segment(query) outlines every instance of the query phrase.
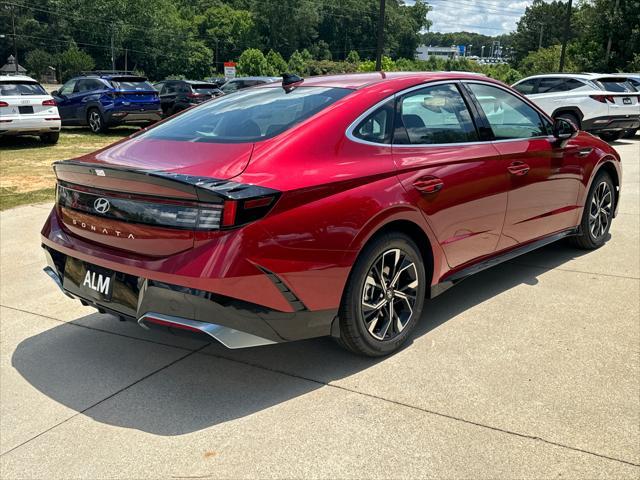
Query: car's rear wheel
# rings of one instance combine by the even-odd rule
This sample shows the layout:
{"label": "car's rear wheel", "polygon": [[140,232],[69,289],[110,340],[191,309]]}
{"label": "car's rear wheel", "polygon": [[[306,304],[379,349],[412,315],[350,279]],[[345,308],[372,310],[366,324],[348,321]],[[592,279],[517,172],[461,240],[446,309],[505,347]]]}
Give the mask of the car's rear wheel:
{"label": "car's rear wheel", "polygon": [[386,355],[395,351],[405,342],[419,319],[423,308],[426,288],[426,276],[422,257],[415,243],[406,235],[394,232],[381,235],[368,244],[359,256],[348,281],[343,297],[340,313],[340,343],[352,352],[373,357]]}
{"label": "car's rear wheel", "polygon": [[47,133],[40,135],[40,139],[43,143],[48,144],[55,144],[58,142],[60,134],[59,132],[49,132],[51,133]]}
{"label": "car's rear wheel", "polygon": [[603,132],[602,132],[597,135],[603,140],[607,142],[611,142],[621,139],[624,134],[624,130],[619,131]]}
{"label": "car's rear wheel", "polygon": [[595,249],[600,247],[605,243],[611,224],[615,207],[615,197],[616,193],[613,183],[609,174],[605,172],[601,171],[597,175],[593,182],[588,195],[581,220],[580,229],[580,233],[577,237],[572,237],[573,242],[577,247],[585,249]]}
{"label": "car's rear wheel", "polygon": [[106,126],[103,118],[99,110],[95,108],[91,108],[87,113],[87,120],[90,130],[95,133],[100,133],[106,131]]}
{"label": "car's rear wheel", "polygon": [[558,115],[557,114],[556,119],[562,119],[567,120],[574,124],[578,130],[581,128],[580,121],[578,117],[574,114],[570,113],[562,113]]}

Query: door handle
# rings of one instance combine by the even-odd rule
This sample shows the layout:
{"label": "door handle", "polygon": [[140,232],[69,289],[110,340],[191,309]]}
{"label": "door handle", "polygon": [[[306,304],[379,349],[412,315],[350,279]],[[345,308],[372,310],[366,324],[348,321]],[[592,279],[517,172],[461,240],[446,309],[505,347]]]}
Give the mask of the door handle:
{"label": "door handle", "polygon": [[423,177],[416,180],[413,184],[414,188],[423,193],[435,193],[441,190],[444,186],[444,182],[440,178],[434,177]]}
{"label": "door handle", "polygon": [[586,157],[592,152],[593,148],[587,147],[588,148],[583,148],[579,150],[578,149],[577,155],[579,158],[583,158]]}
{"label": "door handle", "polygon": [[512,174],[516,176],[523,176],[527,174],[530,170],[530,169],[529,165],[523,162],[514,162],[508,167],[508,171]]}

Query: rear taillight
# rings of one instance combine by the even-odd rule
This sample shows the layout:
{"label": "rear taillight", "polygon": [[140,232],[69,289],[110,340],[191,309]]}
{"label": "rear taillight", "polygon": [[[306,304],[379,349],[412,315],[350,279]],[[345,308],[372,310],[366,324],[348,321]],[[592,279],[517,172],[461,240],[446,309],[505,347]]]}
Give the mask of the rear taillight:
{"label": "rear taillight", "polygon": [[47,99],[49,100],[45,100],[42,102],[42,106],[55,106],[57,105],[54,99]]}
{"label": "rear taillight", "polygon": [[228,200],[224,202],[222,221],[222,227],[233,227],[243,225],[259,219],[265,216],[271,209],[275,203],[279,194],[275,193],[270,195],[238,200]]}
{"label": "rear taillight", "polygon": [[98,216],[131,223],[145,224],[154,226],[195,230],[216,230],[220,228],[222,209],[222,204],[203,204],[192,202],[169,201],[160,199],[141,197],[121,197],[110,194],[91,193],[59,185],[57,192],[57,202],[59,206]]}
{"label": "rear taillight", "polygon": [[1,101],[0,102],[0,107],[7,107],[10,105],[7,102]]}
{"label": "rear taillight", "polygon": [[613,96],[609,95],[590,95],[590,99],[591,98],[601,103],[615,103]]}

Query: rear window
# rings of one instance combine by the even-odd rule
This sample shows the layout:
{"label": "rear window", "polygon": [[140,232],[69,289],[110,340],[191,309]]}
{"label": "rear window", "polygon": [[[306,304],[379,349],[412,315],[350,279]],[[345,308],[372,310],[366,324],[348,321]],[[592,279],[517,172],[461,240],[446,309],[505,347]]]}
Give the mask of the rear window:
{"label": "rear window", "polygon": [[353,91],[349,89],[318,87],[299,87],[287,93],[282,87],[245,90],[219,98],[178,116],[150,130],[144,136],[151,138],[198,142],[225,143],[235,143],[254,142],[273,137],[317,113]]}
{"label": "rear window", "polygon": [[41,85],[36,82],[20,81],[12,81],[10,82],[0,82],[0,95],[7,96],[15,96],[22,95],[26,96],[31,95],[47,95],[47,93]]}
{"label": "rear window", "polygon": [[193,91],[197,93],[211,93],[217,90],[217,88],[215,85],[207,84],[192,84],[191,86]]}
{"label": "rear window", "polygon": [[130,78],[112,78],[111,82],[115,88],[120,90],[135,91],[156,91],[153,87],[144,77],[138,78]]}
{"label": "rear window", "polygon": [[607,91],[616,92],[632,92],[636,91],[633,85],[625,79],[609,78],[611,79],[598,79],[596,82],[600,87]]}

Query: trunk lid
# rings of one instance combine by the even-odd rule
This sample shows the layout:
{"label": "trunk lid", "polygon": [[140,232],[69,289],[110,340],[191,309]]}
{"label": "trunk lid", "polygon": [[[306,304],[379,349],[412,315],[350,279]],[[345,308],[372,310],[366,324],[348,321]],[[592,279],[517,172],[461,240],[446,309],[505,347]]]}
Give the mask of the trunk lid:
{"label": "trunk lid", "polygon": [[233,144],[208,144],[134,137],[95,154],[91,154],[74,161],[57,162],[54,167],[58,181],[57,209],[63,227],[71,234],[97,244],[150,256],[166,256],[194,247],[196,240],[210,238],[220,227],[225,194],[238,185],[228,180],[244,171],[249,161],[253,148],[253,143]]}

